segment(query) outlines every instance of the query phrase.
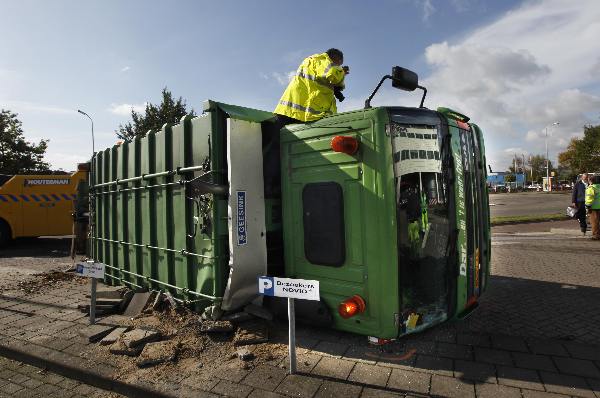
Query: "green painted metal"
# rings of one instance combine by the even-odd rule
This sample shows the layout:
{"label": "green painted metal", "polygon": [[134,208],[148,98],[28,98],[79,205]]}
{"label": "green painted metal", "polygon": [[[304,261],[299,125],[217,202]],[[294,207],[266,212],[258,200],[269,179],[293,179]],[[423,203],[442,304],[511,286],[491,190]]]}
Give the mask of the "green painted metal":
{"label": "green painted metal", "polygon": [[[285,275],[294,278],[316,279],[320,281],[322,301],[330,308],[337,329],[384,338],[395,338],[407,332],[403,323],[399,257],[396,185],[391,134],[386,128],[390,123],[390,108],[381,107],[339,114],[311,123],[286,126],[281,132],[282,197],[266,200],[266,225],[269,232],[277,231],[283,223]],[[177,126],[165,125],[161,130],[97,153],[92,160],[92,257],[108,265],[105,279],[111,283],[168,290],[179,300],[201,308],[220,301],[225,289],[229,272],[228,253],[227,197],[207,195],[199,202],[202,214],[198,214],[196,204],[186,193],[186,182],[201,175],[209,176],[215,184],[227,184],[225,137],[227,117],[256,122],[269,122],[274,115],[267,112],[209,101],[204,104],[205,115],[193,118],[185,116]],[[447,189],[453,197],[449,229],[456,245],[455,259],[450,258],[449,299],[448,317],[459,317],[469,311],[477,299],[485,290],[489,276],[491,248],[483,134],[476,124],[466,124],[467,117],[447,108],[436,112],[411,108],[392,108],[408,110],[418,125],[419,114],[434,119],[452,157],[453,178]],[[305,184],[325,181],[339,183],[343,191],[346,252],[344,265],[335,267],[312,264],[305,258],[302,193]],[[367,302],[367,312],[348,319],[342,319],[337,313],[338,303],[355,294],[360,294]],[[361,142],[359,152],[352,156],[330,150],[331,139],[337,135],[353,136]]]}
{"label": "green painted metal", "polygon": [[[289,126],[282,130],[282,199],[284,235],[285,269],[286,276],[320,280],[321,298],[330,309],[334,319],[334,328],[384,338],[394,338],[409,332],[403,327],[400,306],[399,260],[396,212],[396,188],[393,169],[391,140],[386,134],[386,126],[390,121],[387,108],[373,108],[365,110],[335,115],[310,124]],[[449,184],[449,194],[454,196],[449,235],[456,245],[455,260],[449,259],[448,281],[449,293],[456,296],[448,298],[448,315],[427,326],[464,314],[473,303],[469,301],[469,291],[476,300],[485,290],[489,273],[490,250],[489,217],[485,170],[485,156],[482,133],[475,124],[468,131],[460,128],[455,120],[463,122],[469,118],[450,110],[437,113],[440,134],[448,139],[454,174],[453,182]],[[346,261],[340,268],[309,263],[304,253],[302,189],[307,183],[332,181],[339,183],[343,188],[346,249]],[[356,294],[362,295],[367,304],[366,312],[346,320],[337,315],[337,304]],[[361,142],[359,152],[352,156],[331,151],[330,140],[337,135],[354,136]],[[474,292],[474,274],[477,260],[475,250],[480,249],[485,259],[479,291]],[[430,120],[434,112],[427,110],[410,110],[411,114],[423,113],[423,120]],[[461,150],[461,135],[471,140],[469,149]],[[467,151],[476,149],[479,154],[479,162],[472,158]],[[468,246],[468,228],[477,235]]]}
{"label": "green painted metal", "polygon": [[[199,308],[219,302],[227,282],[228,268],[228,245],[227,202],[225,197],[207,195],[203,197],[202,208],[206,217],[199,215],[193,199],[186,194],[186,181],[202,175],[210,175],[215,184],[226,184],[225,130],[227,117],[260,122],[274,117],[271,113],[209,101],[205,105],[205,114],[199,117],[183,117],[178,125],[164,125],[159,132],[150,131],[147,135],[97,153],[92,160],[91,180],[92,206],[92,257],[107,265],[106,279],[108,283],[167,290],[182,302],[193,303]],[[194,218],[201,220],[201,225],[194,225]]]}
{"label": "green painted metal", "polygon": [[[385,135],[385,125],[388,120],[387,112],[382,107],[368,110],[342,114],[304,126],[296,126],[282,130],[282,162],[284,166],[282,181],[282,199],[286,274],[292,277],[320,280],[321,299],[329,306],[334,317],[334,326],[339,329],[386,338],[397,337],[398,333],[395,316],[398,312],[398,277],[395,214],[395,196],[388,193],[394,192],[391,146]],[[304,256],[301,192],[306,183],[334,180],[342,186],[344,194],[344,215],[346,230],[346,262],[340,267],[314,266]],[[355,294],[360,294],[368,303],[366,312],[349,320],[342,319],[337,313],[337,307],[340,302]],[[342,134],[357,137],[360,141],[360,154],[353,156],[334,152],[329,148],[332,137]]]}

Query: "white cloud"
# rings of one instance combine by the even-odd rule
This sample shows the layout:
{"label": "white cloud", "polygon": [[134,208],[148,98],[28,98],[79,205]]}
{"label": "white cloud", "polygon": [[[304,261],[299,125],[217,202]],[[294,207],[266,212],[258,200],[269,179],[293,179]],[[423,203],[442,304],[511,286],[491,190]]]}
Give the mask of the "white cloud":
{"label": "white cloud", "polygon": [[144,112],[147,103],[139,104],[126,104],[128,103],[118,104],[112,103],[108,109],[108,111],[114,114],[121,116],[127,116],[131,115],[132,109],[139,113]]}
{"label": "white cloud", "polygon": [[544,127],[558,119],[560,125],[553,128],[548,140],[550,159],[555,159],[557,152],[564,150],[570,138],[581,133],[583,124],[594,122],[589,116],[600,109],[600,92],[589,89],[600,84],[600,61],[600,3],[596,0],[581,0],[573,3],[560,0],[528,1],[495,21],[472,32],[456,43],[443,42],[430,45],[425,51],[425,59],[432,69],[432,74],[421,83],[429,89],[426,105],[430,107],[448,106],[469,115],[484,129],[488,159],[495,169],[506,168],[512,154],[504,153],[506,149],[521,149],[529,153],[545,153]]}
{"label": "white cloud", "polygon": [[124,67],[119,71],[124,72],[126,72],[132,69],[131,68],[130,66],[126,66]]}
{"label": "white cloud", "polygon": [[32,113],[36,112],[52,114],[70,114],[78,112],[76,109],[70,109],[52,105],[23,101],[4,100],[2,103],[3,108],[9,109],[16,113]]}
{"label": "white cloud", "polygon": [[51,164],[53,169],[62,169],[66,171],[72,171],[76,170],[77,164],[80,163],[87,162],[91,157],[91,143],[90,146],[90,154],[81,153],[77,154],[71,153],[57,152],[50,150],[53,149],[52,142],[50,142],[49,149],[44,158],[44,160]]}
{"label": "white cloud", "polygon": [[538,131],[530,130],[526,133],[525,138],[525,140],[528,142],[532,142],[541,139],[541,137]]}
{"label": "white cloud", "polygon": [[457,12],[465,12],[472,8],[474,4],[472,3],[477,3],[477,0],[451,0],[451,3],[454,8]]}
{"label": "white cloud", "polygon": [[268,73],[270,74],[264,73],[260,73],[260,77],[265,80],[274,80],[278,82],[281,86],[287,86],[294,76],[295,76],[296,72],[297,71],[293,70],[286,73],[274,72]]}
{"label": "white cloud", "polygon": [[436,12],[436,8],[433,5],[431,0],[416,0],[416,4],[422,11],[422,20],[427,22],[429,18]]}

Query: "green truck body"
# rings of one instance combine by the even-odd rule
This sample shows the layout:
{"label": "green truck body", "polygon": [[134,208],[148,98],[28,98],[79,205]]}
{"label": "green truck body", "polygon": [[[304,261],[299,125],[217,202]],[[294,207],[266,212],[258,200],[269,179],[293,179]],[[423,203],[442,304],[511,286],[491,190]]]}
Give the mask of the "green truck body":
{"label": "green truck body", "polygon": [[[321,303],[304,311],[307,318],[323,316],[337,329],[385,339],[396,338],[469,313],[486,287],[490,268],[490,237],[485,154],[481,130],[464,116],[443,108],[436,112],[422,108],[381,107],[337,114],[309,124],[287,126],[281,130],[281,191],[263,196],[263,181],[259,181],[259,194],[253,194],[250,188],[235,188],[234,180],[262,164],[261,152],[269,153],[265,132],[273,125],[271,113],[208,101],[203,116],[183,118],[180,123],[97,153],[92,160],[91,183],[91,257],[106,265],[106,282],[169,291],[177,299],[200,310],[209,307],[212,314],[235,310],[258,297],[257,276],[266,274],[320,280]],[[366,305],[363,312],[346,319],[337,312],[341,302],[358,294]],[[359,145],[355,154],[335,152],[330,144],[335,136],[354,137]],[[239,149],[240,139],[259,150],[250,156]],[[240,197],[250,206],[241,213]],[[252,158],[261,159],[254,165],[242,166]],[[255,135],[262,135],[262,151]]]}

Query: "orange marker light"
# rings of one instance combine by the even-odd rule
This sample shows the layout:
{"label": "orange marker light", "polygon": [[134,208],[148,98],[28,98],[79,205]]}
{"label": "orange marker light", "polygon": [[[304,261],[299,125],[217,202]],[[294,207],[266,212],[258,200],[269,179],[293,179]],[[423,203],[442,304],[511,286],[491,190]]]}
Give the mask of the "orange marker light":
{"label": "orange marker light", "polygon": [[465,130],[470,130],[470,126],[465,122],[457,120],[456,122],[458,127]]}
{"label": "orange marker light", "polygon": [[358,150],[359,144],[357,139],[353,137],[345,136],[335,136],[331,141],[331,149],[336,152],[347,153],[345,154],[351,155],[355,154]]}
{"label": "orange marker light", "polygon": [[364,313],[366,308],[366,304],[363,298],[359,295],[355,295],[345,300],[339,304],[338,309],[339,314],[342,318],[347,319],[357,314]]}

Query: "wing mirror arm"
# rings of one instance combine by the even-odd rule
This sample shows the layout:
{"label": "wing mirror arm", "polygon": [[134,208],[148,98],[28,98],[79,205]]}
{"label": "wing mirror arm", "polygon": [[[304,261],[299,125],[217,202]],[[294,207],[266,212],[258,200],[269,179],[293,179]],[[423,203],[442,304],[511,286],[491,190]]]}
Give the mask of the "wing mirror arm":
{"label": "wing mirror arm", "polygon": [[417,84],[417,88],[423,90],[423,95],[420,104],[419,108],[424,108],[424,101],[426,97],[427,93],[427,89],[425,87],[418,85]]}
{"label": "wing mirror arm", "polygon": [[381,80],[367,100],[365,101],[365,105],[364,109],[368,109],[372,108],[370,102],[384,81],[389,78],[389,79],[393,79],[391,75],[385,75]]}

